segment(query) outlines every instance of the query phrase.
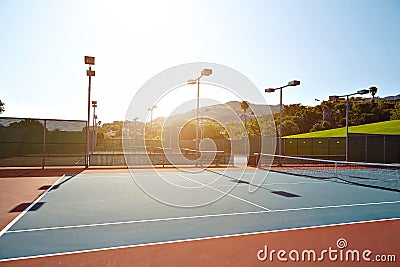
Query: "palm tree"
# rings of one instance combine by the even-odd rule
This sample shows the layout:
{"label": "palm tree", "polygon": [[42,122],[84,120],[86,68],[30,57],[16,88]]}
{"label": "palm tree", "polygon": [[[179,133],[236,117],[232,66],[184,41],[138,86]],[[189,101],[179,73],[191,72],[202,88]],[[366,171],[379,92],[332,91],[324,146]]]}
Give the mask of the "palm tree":
{"label": "palm tree", "polygon": [[249,103],[246,101],[242,101],[240,105],[243,110],[244,123],[246,130],[247,128],[246,123],[247,125],[246,116],[246,112],[249,107]]}
{"label": "palm tree", "polygon": [[5,107],[4,109],[5,104],[0,100],[0,114],[5,111]]}
{"label": "palm tree", "polygon": [[374,86],[371,86],[369,89],[370,92],[373,98],[372,101],[372,103],[374,103],[374,99],[375,95],[377,92],[378,88]]}

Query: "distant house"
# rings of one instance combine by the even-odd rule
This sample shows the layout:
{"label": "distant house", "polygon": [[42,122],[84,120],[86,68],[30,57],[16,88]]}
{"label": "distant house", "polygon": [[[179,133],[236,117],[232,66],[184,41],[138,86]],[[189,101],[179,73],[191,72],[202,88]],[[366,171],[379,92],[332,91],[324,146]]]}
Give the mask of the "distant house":
{"label": "distant house", "polygon": [[389,96],[382,98],[385,100],[391,101],[398,102],[400,101],[400,93],[399,95],[393,96]]}

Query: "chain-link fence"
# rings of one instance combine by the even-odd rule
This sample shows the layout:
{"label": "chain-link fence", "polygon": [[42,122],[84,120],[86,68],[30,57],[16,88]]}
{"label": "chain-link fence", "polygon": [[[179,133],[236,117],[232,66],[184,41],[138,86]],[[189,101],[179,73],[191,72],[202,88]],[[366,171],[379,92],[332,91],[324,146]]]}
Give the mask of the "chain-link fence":
{"label": "chain-link fence", "polygon": [[27,166],[31,167],[60,166],[85,165],[86,133],[86,121],[45,119],[22,118],[0,117],[0,166]]}
{"label": "chain-link fence", "polygon": [[349,159],[352,161],[376,162],[389,163],[400,163],[400,135],[389,135],[367,134],[355,134],[351,133],[353,134],[349,134]]}
{"label": "chain-link fence", "polygon": [[[400,163],[400,135],[394,135],[360,134],[350,133],[348,137],[349,146],[348,157],[349,161],[361,162],[394,163]],[[284,151],[284,155],[328,159],[345,160],[346,156],[346,137],[331,137],[327,138],[283,138]]]}
{"label": "chain-link fence", "polygon": [[346,139],[341,137],[329,137],[327,138],[283,138],[282,142],[283,146],[284,155],[295,156],[309,157],[314,158],[329,159],[344,160],[346,153]]}
{"label": "chain-link fence", "polygon": [[[118,154],[123,153],[123,142],[125,145],[125,152],[133,153],[137,153],[137,154],[149,152],[151,147],[156,150],[162,147],[165,151],[170,149],[175,152],[179,151],[179,149],[196,149],[196,144],[195,140],[180,140],[171,148],[169,140],[147,140],[142,140],[115,138],[111,139],[98,139],[96,143],[96,148],[93,154]],[[277,139],[273,137],[265,137],[261,138],[252,136],[246,141],[245,139],[239,140],[215,139],[211,140],[215,144],[215,148],[211,148],[205,144],[200,144],[200,150],[212,150],[223,151],[228,154],[239,155],[245,155],[259,153],[263,148],[263,152],[274,153],[277,151]]]}

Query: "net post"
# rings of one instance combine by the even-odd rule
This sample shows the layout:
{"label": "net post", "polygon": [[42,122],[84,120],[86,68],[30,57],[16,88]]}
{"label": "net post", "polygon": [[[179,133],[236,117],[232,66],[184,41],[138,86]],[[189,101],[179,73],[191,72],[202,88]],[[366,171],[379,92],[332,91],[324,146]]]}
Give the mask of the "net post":
{"label": "net post", "polygon": [[260,153],[256,153],[254,154],[255,156],[255,167],[259,167],[260,159]]}

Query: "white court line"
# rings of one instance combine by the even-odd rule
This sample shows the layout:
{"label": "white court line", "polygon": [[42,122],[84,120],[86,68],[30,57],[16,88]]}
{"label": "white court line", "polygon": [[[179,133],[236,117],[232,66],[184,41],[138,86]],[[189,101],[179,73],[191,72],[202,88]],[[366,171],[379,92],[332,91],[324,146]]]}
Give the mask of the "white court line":
{"label": "white court line", "polygon": [[90,174],[79,174],[81,178],[108,178],[113,177],[111,178],[118,177],[126,177],[130,175],[127,172],[126,174],[122,173],[112,173],[96,174],[92,174],[88,173]]}
{"label": "white court line", "polygon": [[6,226],[0,231],[0,237],[6,233],[8,229],[9,229],[19,220],[35,205],[49,192],[50,192],[53,187],[61,180],[66,176],[64,175],[63,175],[44,192],[33,202],[23,211],[16,217]]}
{"label": "white court line", "polygon": [[[157,174],[164,176],[178,176],[182,174],[182,171],[159,172],[158,173],[155,169],[154,172],[142,172],[122,173],[117,174],[121,176],[123,175],[125,176],[127,175],[144,176],[153,176]],[[194,172],[184,172],[185,175],[189,175],[198,176],[198,175],[205,176],[210,176],[210,172],[205,171],[203,170],[204,171]],[[255,172],[244,172],[240,174],[243,175],[254,175]],[[100,176],[97,174],[83,174],[81,175],[93,176],[97,175],[100,177],[106,177],[104,176]],[[232,170],[230,171],[225,171],[229,174],[231,172],[241,172],[237,170]],[[105,175],[108,176],[107,172]]]}
{"label": "white court line", "polygon": [[[280,182],[274,183],[264,183],[258,186],[259,185],[252,185],[258,187],[262,186],[275,185],[289,185],[306,184],[312,184],[329,183],[333,183],[330,181],[317,181],[315,182],[290,182],[284,183]],[[232,184],[222,184],[218,185],[212,185],[215,187],[228,186],[232,186]],[[247,186],[250,184],[243,183],[239,183],[239,182],[234,186]]]}
{"label": "white court line", "polygon": [[266,211],[271,211],[271,210],[267,208],[252,202],[234,195],[230,194],[229,193],[210,186],[189,178],[182,175],[178,175],[193,182],[197,183],[201,185],[209,188],[229,196],[235,198],[244,202],[252,205],[262,209]]}
{"label": "white court line", "polygon": [[217,217],[232,216],[236,216],[258,214],[265,213],[286,212],[308,210],[326,209],[335,208],[349,207],[358,206],[381,205],[386,204],[393,204],[400,203],[400,199],[396,201],[376,202],[366,203],[350,204],[334,205],[326,206],[310,207],[296,208],[273,210],[266,210],[258,211],[242,212],[230,213],[218,214],[198,215],[192,216],[174,217],[153,219],[149,219],[128,221],[105,223],[88,224],[82,225],[62,226],[39,228],[30,229],[14,230],[6,232],[6,234],[18,233],[25,232],[31,232],[51,230],[66,229],[81,228],[90,227],[120,225],[141,223],[152,222],[172,221],[183,220],[196,219]]}
{"label": "white court line", "polygon": [[[140,173],[121,173],[117,174],[113,173],[95,174],[79,174],[84,178],[110,178],[110,176],[115,177],[121,177],[121,178],[134,176],[136,180],[136,178],[149,177],[153,177],[158,178],[158,176],[167,177],[174,177],[178,176],[182,173],[180,172],[168,172],[160,173],[156,172],[154,173],[150,173],[146,172],[142,173],[138,172]],[[209,174],[205,173],[189,173],[189,175],[198,176],[209,176]]]}
{"label": "white court line", "polygon": [[271,233],[304,230],[319,229],[323,228],[341,226],[363,224],[368,223],[393,221],[395,220],[399,220],[400,218],[392,218],[388,219],[367,220],[355,222],[341,223],[322,225],[284,229],[253,232],[236,234],[225,235],[206,237],[179,240],[158,242],[149,243],[133,245],[129,245],[99,248],[64,252],[46,254],[31,256],[19,257],[4,259],[0,259],[0,262],[4,262],[22,260],[41,258],[58,256],[78,254],[84,253],[97,252],[129,248],[142,247],[152,246],[159,245],[164,245],[178,243],[191,242],[195,241],[210,240],[235,237],[248,236]]}
{"label": "white court line", "polygon": [[[132,173],[133,176],[139,176],[137,177],[146,176],[153,176],[157,175],[162,176],[179,176],[183,173],[181,172],[157,172],[153,173]],[[211,176],[209,172],[207,172],[203,171],[203,172],[196,173],[184,172],[185,175],[202,176]]]}
{"label": "white court line", "polygon": [[195,219],[215,217],[232,216],[242,215],[255,214],[269,212],[269,211],[264,210],[262,211],[238,212],[234,213],[217,214],[197,215],[191,216],[175,217],[163,218],[151,219],[137,220],[117,222],[105,223],[101,223],[81,225],[65,226],[54,227],[50,227],[31,229],[27,229],[8,231],[7,234],[12,233],[30,232],[50,230],[66,229],[77,228],[103,226],[117,225],[132,224],[140,223],[155,222],[169,221],[182,220]]}
{"label": "white court line", "polygon": [[363,203],[349,204],[333,205],[323,206],[311,207],[295,208],[281,209],[273,210],[270,212],[281,212],[296,211],[309,210],[326,209],[333,208],[350,207],[363,206],[376,205],[389,204],[393,204],[400,203],[400,200],[395,200],[397,201],[389,201],[379,202]]}

